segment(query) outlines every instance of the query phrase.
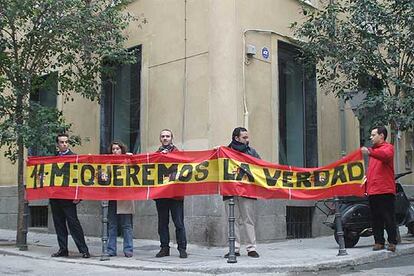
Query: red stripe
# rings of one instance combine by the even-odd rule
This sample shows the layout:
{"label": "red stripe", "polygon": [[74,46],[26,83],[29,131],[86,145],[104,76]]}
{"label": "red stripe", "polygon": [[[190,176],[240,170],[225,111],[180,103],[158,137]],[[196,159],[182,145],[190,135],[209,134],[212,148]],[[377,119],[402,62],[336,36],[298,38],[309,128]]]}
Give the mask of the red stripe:
{"label": "red stripe", "polygon": [[[50,198],[70,199],[74,199],[95,200],[141,200],[161,198],[170,198],[183,196],[196,195],[218,194],[219,190],[219,184],[216,182],[206,182],[198,184],[187,184],[179,183],[156,187],[104,187],[52,187],[46,187],[35,189],[26,189],[26,196],[27,200],[34,200]],[[77,197],[75,196],[77,192]]]}
{"label": "red stripe", "polygon": [[360,185],[342,185],[324,189],[291,190],[287,189],[267,189],[263,187],[254,185],[248,185],[240,183],[222,183],[221,190],[221,194],[227,196],[235,195],[240,196],[264,199],[285,199],[308,200],[316,200],[330,198],[337,196],[363,196],[365,191],[364,187]]}

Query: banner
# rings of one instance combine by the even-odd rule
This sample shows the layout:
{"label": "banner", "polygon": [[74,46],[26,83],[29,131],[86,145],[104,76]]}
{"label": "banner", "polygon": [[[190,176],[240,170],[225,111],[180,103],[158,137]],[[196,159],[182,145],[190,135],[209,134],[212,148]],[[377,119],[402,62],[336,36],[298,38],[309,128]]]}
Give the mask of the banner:
{"label": "banner", "polygon": [[261,160],[225,147],[221,147],[217,150],[195,151],[179,151],[166,154],[154,153],[131,155],[75,155],[44,157],[29,157],[27,162],[26,179],[26,199],[31,200],[52,198],[71,199],[102,200],[142,200],[183,196],[216,194],[221,195],[232,195],[268,199],[272,198],[306,200],[316,200],[340,196],[362,196],[365,191],[363,180],[365,174],[363,158],[360,149],[327,166],[315,168],[302,168],[280,165]]}

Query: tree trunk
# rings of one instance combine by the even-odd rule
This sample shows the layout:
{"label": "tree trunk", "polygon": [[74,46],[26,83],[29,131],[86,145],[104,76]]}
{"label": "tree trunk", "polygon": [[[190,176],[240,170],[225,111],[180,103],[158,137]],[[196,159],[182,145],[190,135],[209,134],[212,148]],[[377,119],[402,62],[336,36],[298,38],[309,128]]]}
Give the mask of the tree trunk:
{"label": "tree trunk", "polygon": [[[16,238],[16,246],[21,250],[27,250],[27,225],[28,213],[27,215],[28,208],[28,204],[25,198],[24,172],[24,147],[22,135],[19,131],[18,134],[17,142],[18,152],[18,175],[17,179],[18,199],[17,229]],[[17,97],[16,120],[18,126],[23,126],[23,109],[22,111],[23,103],[23,98],[20,94]]]}

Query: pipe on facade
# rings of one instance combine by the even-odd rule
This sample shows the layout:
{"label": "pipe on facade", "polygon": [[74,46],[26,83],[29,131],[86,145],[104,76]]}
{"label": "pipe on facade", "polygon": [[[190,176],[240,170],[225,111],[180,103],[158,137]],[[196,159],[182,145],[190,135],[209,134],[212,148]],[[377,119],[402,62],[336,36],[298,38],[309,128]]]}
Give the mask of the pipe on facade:
{"label": "pipe on facade", "polygon": [[249,32],[258,32],[269,33],[270,35],[274,34],[286,39],[294,43],[295,43],[299,40],[284,34],[277,32],[273,30],[261,29],[246,29],[243,31],[242,42],[243,40],[242,59],[242,90],[243,98],[244,120],[243,125],[246,129],[250,129],[248,127],[249,115],[247,103],[246,85],[245,80],[245,71],[246,45],[246,34]]}
{"label": "pipe on facade", "polygon": [[187,101],[187,50],[187,0],[184,0],[184,69],[183,90],[183,106],[182,127],[182,144],[181,146],[182,150],[185,150],[185,139],[186,119],[186,113],[187,107],[186,109]]}

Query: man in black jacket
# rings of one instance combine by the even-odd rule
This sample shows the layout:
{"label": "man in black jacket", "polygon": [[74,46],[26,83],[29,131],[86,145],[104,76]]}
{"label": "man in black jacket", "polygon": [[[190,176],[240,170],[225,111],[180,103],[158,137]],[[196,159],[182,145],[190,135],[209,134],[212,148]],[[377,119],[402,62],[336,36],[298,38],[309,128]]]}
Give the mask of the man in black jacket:
{"label": "man in black jacket", "polygon": [[[235,215],[236,219],[235,224],[235,235],[236,239],[235,244],[235,248],[236,256],[240,256],[240,241],[239,224],[244,229],[247,239],[247,244],[246,248],[249,256],[255,258],[260,257],[256,250],[255,220],[254,216],[255,210],[255,198],[234,196],[235,210]],[[229,147],[235,150],[252,156],[259,159],[260,157],[256,150],[249,146],[249,137],[247,129],[243,127],[238,127],[233,130],[232,136],[232,140]],[[228,218],[228,204],[225,204],[225,209]],[[225,202],[232,197],[224,197]],[[228,258],[229,252],[223,257]]]}
{"label": "man in black jacket", "polygon": [[[50,199],[51,210],[55,229],[57,236],[59,246],[59,250],[55,253],[52,254],[52,257],[63,257],[68,256],[68,233],[67,226],[76,245],[83,258],[90,258],[89,250],[86,244],[82,227],[78,219],[76,207],[80,200],[54,199]],[[66,134],[57,134],[56,141],[58,149],[57,156],[74,155],[74,154],[69,148],[69,136]]]}

